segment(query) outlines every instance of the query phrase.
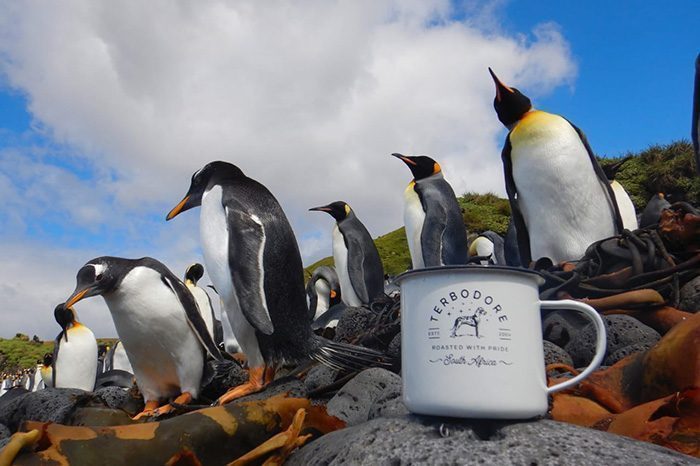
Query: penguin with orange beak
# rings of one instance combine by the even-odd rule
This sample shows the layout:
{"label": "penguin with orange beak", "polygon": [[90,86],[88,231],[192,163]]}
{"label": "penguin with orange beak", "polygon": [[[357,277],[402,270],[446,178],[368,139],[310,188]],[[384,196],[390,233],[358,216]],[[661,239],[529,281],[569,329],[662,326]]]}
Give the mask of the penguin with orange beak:
{"label": "penguin with orange beak", "polygon": [[515,88],[503,84],[489,67],[496,89],[494,105],[498,118],[509,130],[502,153],[506,188],[517,233],[520,258],[524,264],[546,257],[554,263],[577,260],[583,256],[589,245],[596,241],[618,234],[624,229],[614,193],[581,130],[561,116],[534,109],[529,98]]}
{"label": "penguin with orange beak", "polygon": [[170,413],[175,407],[166,401],[172,399],[174,404],[186,404],[198,397],[207,353],[220,362],[223,358],[211,337],[193,296],[184,284],[162,263],[152,258],[130,259],[105,256],[88,261],[78,272],[76,289],[64,306],[69,307],[88,297],[101,295],[110,311],[118,334],[133,369],[137,385],[144,397],[145,409],[134,418]]}
{"label": "penguin with orange beak", "polygon": [[382,355],[369,349],[334,342],[318,337],[312,332],[305,292],[302,261],[294,233],[282,208],[272,193],[260,183],[245,175],[239,167],[225,161],[213,161],[194,173],[186,196],[167,214],[167,221],[185,211],[200,205],[200,234],[207,273],[221,299],[232,328],[249,365],[249,381],[230,390],[217,401],[222,404],[250,393],[261,391],[273,378],[276,370],[283,362],[299,362],[311,358],[335,368],[357,369],[379,363]]}

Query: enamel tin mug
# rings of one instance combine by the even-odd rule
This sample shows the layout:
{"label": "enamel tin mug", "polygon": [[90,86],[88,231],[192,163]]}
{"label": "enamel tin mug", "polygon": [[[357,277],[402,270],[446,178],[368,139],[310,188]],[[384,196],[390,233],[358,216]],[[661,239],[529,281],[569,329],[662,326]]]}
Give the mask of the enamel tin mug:
{"label": "enamel tin mug", "polygon": [[[538,288],[544,279],[534,271],[498,266],[446,266],[409,271],[396,278],[401,287],[403,400],[407,408],[413,413],[458,417],[504,419],[523,419],[546,414],[548,406],[548,395],[578,383],[598,367],[604,356],[606,345],[605,327],[599,314],[590,306],[571,300],[539,301]],[[544,362],[540,309],[569,309],[584,313],[595,325],[597,333],[596,353],[590,365],[577,376],[555,386],[547,387]]]}

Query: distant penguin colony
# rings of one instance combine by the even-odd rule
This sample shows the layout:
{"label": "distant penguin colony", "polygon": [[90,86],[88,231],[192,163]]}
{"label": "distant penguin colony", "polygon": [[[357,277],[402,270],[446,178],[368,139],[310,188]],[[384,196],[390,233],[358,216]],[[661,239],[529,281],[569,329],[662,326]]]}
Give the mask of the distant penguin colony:
{"label": "distant penguin colony", "polygon": [[498,118],[509,130],[502,153],[506,188],[517,233],[520,256],[525,263],[541,258],[548,258],[554,263],[579,259],[592,242],[615,235],[623,229],[614,194],[583,133],[563,117],[533,109],[530,99],[515,88],[508,87],[499,80],[493,71],[489,69],[496,87],[494,105]]}
{"label": "distant penguin colony", "polygon": [[[199,229],[204,265],[195,263],[188,267],[182,280],[154,258],[128,259],[103,255],[87,262],[77,271],[75,291],[53,311],[61,330],[55,341],[53,353],[47,353],[34,369],[0,377],[0,395],[45,387],[70,387],[88,391],[105,386],[131,387],[134,378],[146,405],[134,419],[170,413],[176,404],[187,404],[201,395],[206,366],[217,366],[234,353],[243,352],[249,374],[247,383],[229,389],[217,402],[222,404],[265,388],[282,365],[315,360],[333,369],[357,371],[369,366],[389,366],[389,357],[372,349],[330,341],[314,333],[333,325],[351,305],[374,309],[373,303],[385,304],[396,297],[397,287],[385,273],[380,255],[370,233],[346,201],[338,201],[309,210],[329,213],[336,221],[332,231],[333,266],[319,266],[305,285],[300,249],[291,226],[276,197],[261,183],[249,177],[235,164],[214,160],[193,173],[185,197],[167,214],[166,221],[199,206]],[[653,227],[668,204],[662,193],[652,198],[638,220],[633,203],[614,174],[627,159],[608,166],[606,174],[598,164],[583,132],[564,117],[534,109],[529,98],[513,87],[506,86],[489,67],[496,91],[493,105],[498,118],[508,130],[501,156],[511,215],[505,238],[492,231],[478,232],[469,243],[461,207],[438,162],[430,157],[392,154],[409,168],[413,177],[403,195],[403,217],[412,269],[467,264],[470,260],[478,266],[530,267],[543,258],[555,263],[579,260],[590,244],[629,229]],[[78,321],[73,306],[87,297],[103,296],[120,339],[106,354],[100,353],[93,332]],[[700,56],[697,58],[691,134],[699,169]],[[220,300],[220,326],[208,292],[198,284],[206,272]]]}
{"label": "distant penguin colony", "polygon": [[248,361],[250,381],[232,389],[219,399],[219,403],[225,403],[250,393],[259,391],[272,381],[276,369],[284,362],[298,362],[310,357],[335,368],[358,368],[379,363],[381,354],[365,348],[339,344],[317,337],[312,331],[308,316],[301,258],[294,234],[284,212],[274,196],[265,186],[247,176],[236,166],[227,162],[217,161],[208,164],[193,174],[187,194],[167,215],[167,221],[192,208],[201,206],[200,221],[200,233],[208,274],[221,298],[232,328]]}
{"label": "distant penguin colony", "polygon": [[397,153],[391,154],[403,161],[411,171],[413,178],[404,192],[404,223],[413,269],[450,265],[466,264],[468,259],[467,233],[462,214],[453,189],[444,178],[440,165],[428,156],[407,156]]}
{"label": "distant penguin colony", "polygon": [[332,216],[337,222],[332,231],[333,243],[333,255],[336,271],[340,282],[341,296],[342,301],[348,306],[357,306],[368,305],[383,295],[384,287],[384,275],[383,266],[375,244],[366,228],[346,202],[342,201],[337,201],[327,205],[312,208],[309,210],[325,212]]}

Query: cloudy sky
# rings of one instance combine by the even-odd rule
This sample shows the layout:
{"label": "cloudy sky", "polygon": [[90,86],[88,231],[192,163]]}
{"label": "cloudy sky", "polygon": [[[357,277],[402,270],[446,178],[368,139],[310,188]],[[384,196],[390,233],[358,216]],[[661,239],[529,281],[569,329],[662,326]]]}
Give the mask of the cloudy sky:
{"label": "cloudy sky", "polygon": [[[612,156],[689,136],[693,60],[697,54],[696,1],[631,7],[606,2],[560,8],[560,2],[474,1],[240,1],[71,1],[59,2],[5,2],[0,13],[0,338],[20,331],[52,339],[59,330],[51,311],[74,290],[76,272],[87,260],[100,255],[159,258],[178,275],[193,261],[201,261],[197,209],[166,223],[163,217],[185,194],[191,174],[211,160],[228,160],[275,193],[294,227],[306,265],[330,253],[332,219],[307,208],[341,199],[349,203],[375,237],[402,225],[402,193],[411,173],[389,153],[432,154],[457,192],[504,192],[499,151],[505,134],[492,109],[493,86],[486,68],[491,65],[503,80],[530,95],[538,107],[566,115],[586,131],[596,151]],[[102,298],[93,298],[77,305],[81,319],[101,337],[115,334]]]}

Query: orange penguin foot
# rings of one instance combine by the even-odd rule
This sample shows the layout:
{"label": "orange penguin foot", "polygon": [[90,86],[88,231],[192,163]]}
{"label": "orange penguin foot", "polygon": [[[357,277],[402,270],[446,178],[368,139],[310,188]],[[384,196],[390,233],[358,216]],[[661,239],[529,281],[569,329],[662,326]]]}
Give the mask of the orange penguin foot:
{"label": "orange penguin foot", "polygon": [[159,402],[156,400],[150,400],[145,403],[144,410],[132,418],[132,420],[138,420],[144,417],[152,416],[157,408],[159,407]]}
{"label": "orange penguin foot", "polygon": [[216,405],[222,405],[230,402],[243,396],[261,391],[266,385],[265,381],[267,372],[264,366],[254,367],[249,369],[249,378],[248,382],[230,389],[216,401]]}
{"label": "orange penguin foot", "polygon": [[171,413],[177,409],[178,405],[186,405],[190,403],[193,399],[191,393],[187,392],[183,392],[170,403],[164,405],[158,408],[153,411],[153,416],[159,416]]}

